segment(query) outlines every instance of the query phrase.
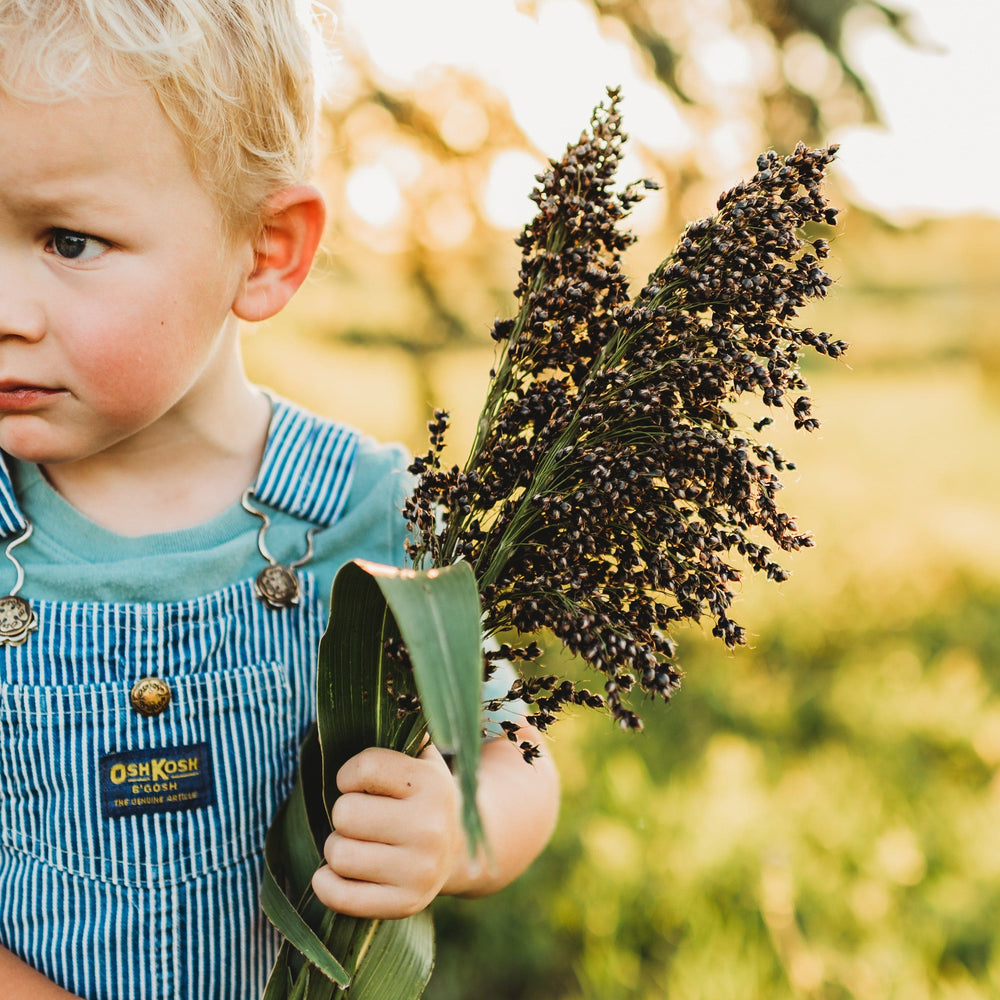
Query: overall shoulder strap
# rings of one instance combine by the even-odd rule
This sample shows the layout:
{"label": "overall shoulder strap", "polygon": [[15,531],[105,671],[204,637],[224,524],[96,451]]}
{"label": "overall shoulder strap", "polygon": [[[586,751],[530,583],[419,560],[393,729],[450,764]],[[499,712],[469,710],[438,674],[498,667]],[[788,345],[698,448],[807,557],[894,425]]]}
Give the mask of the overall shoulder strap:
{"label": "overall shoulder strap", "polygon": [[0,451],[0,538],[5,538],[19,534],[27,528],[27,522],[20,510],[15,494],[5,455]]}
{"label": "overall shoulder strap", "polygon": [[347,500],[353,476],[359,433],[351,427],[316,416],[280,398],[272,397],[272,414],[267,443],[253,494],[262,503],[325,527],[331,525],[340,517]]}

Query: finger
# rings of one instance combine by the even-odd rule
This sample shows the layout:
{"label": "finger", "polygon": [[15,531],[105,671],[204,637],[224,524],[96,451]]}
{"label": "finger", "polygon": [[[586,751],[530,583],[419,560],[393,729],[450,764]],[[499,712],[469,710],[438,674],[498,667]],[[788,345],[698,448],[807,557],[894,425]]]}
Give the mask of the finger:
{"label": "finger", "polygon": [[315,873],[312,880],[312,886],[317,898],[327,907],[345,915],[375,919],[398,919],[413,915],[426,907],[430,900],[415,896],[395,886],[372,882],[347,879],[340,876],[328,866],[324,866]]}
{"label": "finger", "polygon": [[400,752],[381,748],[369,748],[352,757],[337,771],[337,787],[342,792],[365,792],[371,794],[402,798],[411,794],[419,772],[420,765],[418,761]]}
{"label": "finger", "polygon": [[329,868],[341,878],[383,884],[396,884],[402,862],[399,848],[381,843],[358,840],[346,837],[334,832],[324,841],[324,857]]}
{"label": "finger", "polygon": [[352,839],[389,844],[400,842],[399,824],[405,821],[405,816],[400,816],[399,800],[390,797],[350,791],[341,795],[334,804],[331,816],[333,828],[343,835]]}

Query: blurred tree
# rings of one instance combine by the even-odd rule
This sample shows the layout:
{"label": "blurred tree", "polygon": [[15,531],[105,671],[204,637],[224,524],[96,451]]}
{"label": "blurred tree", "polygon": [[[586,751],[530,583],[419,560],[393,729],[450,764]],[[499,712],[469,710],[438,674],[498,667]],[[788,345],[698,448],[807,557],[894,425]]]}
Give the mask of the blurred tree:
{"label": "blurred tree", "polygon": [[[858,119],[875,122],[879,116],[869,87],[854,65],[845,45],[847,22],[862,14],[877,17],[910,43],[914,42],[908,14],[872,0],[732,0],[729,16],[733,25],[757,25],[779,59],[780,76],[761,89],[767,137],[779,146],[798,141],[819,142],[831,128]],[[674,26],[679,25],[676,0],[658,0],[651,4],[638,0],[590,0],[601,15],[617,18],[625,24],[637,47],[648,55],[657,79],[678,98],[689,103],[701,103],[695,95],[709,90],[704,79],[687,91],[681,82],[686,39]],[[824,63],[825,54],[842,72],[831,75]],[[812,61],[812,72],[800,68],[802,63]]]}
{"label": "blurred tree", "polygon": [[[538,167],[562,149],[539,150],[502,86],[476,67],[474,51],[461,61],[436,61],[417,73],[395,73],[378,47],[386,37],[409,28],[382,20],[380,38],[358,30],[362,7],[339,0],[337,42],[342,62],[327,123],[328,152],[321,177],[331,208],[330,250],[313,322],[322,338],[394,351],[410,358],[420,400],[435,401],[429,362],[438,351],[484,342],[491,319],[508,308],[517,265],[510,227],[486,213],[491,179],[505,158],[531,156]],[[510,14],[519,13],[525,35],[546,15],[587,17],[609,46],[625,46],[634,70],[672,107],[685,132],[685,147],[665,148],[633,132],[632,146],[642,171],[666,186],[655,202],[665,234],[651,263],[661,258],[688,216],[705,214],[722,185],[729,186],[762,148],[790,149],[796,141],[821,142],[839,125],[879,119],[877,107],[861,72],[853,64],[848,41],[859,22],[874,19],[907,41],[914,42],[906,14],[874,0],[551,0],[505,0]],[[594,60],[582,70],[593,83],[595,104],[621,67],[609,57],[606,65]],[[511,43],[484,37],[472,14],[468,46],[516,63],[524,55],[490,48]],[[420,23],[429,40],[450,28],[447,3],[428,6]],[[537,103],[557,100],[538,75]],[[424,38],[395,39],[419,54]],[[632,128],[626,85],[625,123]],[[568,27],[564,46],[578,44]],[[525,60],[524,75],[539,72]],[[530,188],[530,173],[525,171],[524,196]],[[523,222],[531,210],[525,196]]]}

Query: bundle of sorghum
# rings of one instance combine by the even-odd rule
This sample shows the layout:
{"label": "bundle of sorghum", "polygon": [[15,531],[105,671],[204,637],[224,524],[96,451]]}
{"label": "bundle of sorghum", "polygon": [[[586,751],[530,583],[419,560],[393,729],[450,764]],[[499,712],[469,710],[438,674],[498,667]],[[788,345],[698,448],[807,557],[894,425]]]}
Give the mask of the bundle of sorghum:
{"label": "bundle of sorghum", "polygon": [[[754,177],[720,196],[715,216],[691,224],[639,294],[630,300],[620,258],[635,238],[619,227],[650,182],[615,189],[615,176],[624,145],[618,91],[610,90],[608,103],[595,109],[590,130],[541,176],[533,197],[539,212],[517,240],[523,252],[516,318],[496,322],[492,332],[501,350],[470,455],[463,467],[442,468],[440,457],[448,415],[438,410],[431,426],[431,449],[412,466],[420,481],[408,508],[411,556],[418,569],[466,560],[473,566],[482,593],[487,634],[532,636],[546,629],[604,676],[604,692],[597,695],[555,676],[531,676],[528,667],[508,694],[536,704],[531,723],[543,731],[567,703],[607,708],[625,729],[642,725],[622,697],[634,687],[667,700],[680,682],[670,627],[681,621],[710,617],[714,634],[731,647],[744,642],[744,630],[728,616],[740,562],[778,582],[786,576],[767,543],[789,552],[812,543],[777,505],[778,473],[792,466],[758,436],[770,417],[742,427],[732,404],[752,394],[769,407],[789,407],[796,428],[816,428],[798,362],[805,348],[836,358],[847,346],[825,334],[793,325],[797,311],[808,299],[824,295],[831,280],[819,264],[829,253],[825,239],[804,237],[802,227],[836,223],[819,186],[837,148],[761,154]],[[533,641],[518,649],[504,644],[496,655],[531,662],[540,651]]]}

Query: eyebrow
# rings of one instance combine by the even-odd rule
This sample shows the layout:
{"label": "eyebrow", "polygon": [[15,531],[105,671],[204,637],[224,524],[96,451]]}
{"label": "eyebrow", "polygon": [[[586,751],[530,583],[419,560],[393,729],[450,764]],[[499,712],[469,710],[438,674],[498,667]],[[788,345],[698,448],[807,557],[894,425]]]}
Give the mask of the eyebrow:
{"label": "eyebrow", "polygon": [[6,198],[20,211],[35,215],[66,214],[83,211],[105,214],[111,214],[122,208],[120,200],[108,197],[99,191],[91,189],[49,194],[42,192],[5,192]]}

